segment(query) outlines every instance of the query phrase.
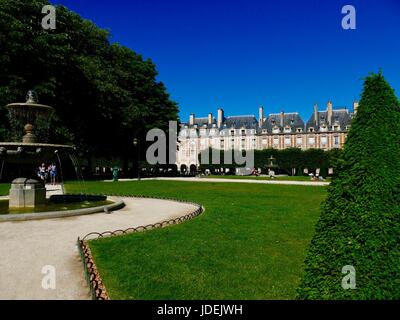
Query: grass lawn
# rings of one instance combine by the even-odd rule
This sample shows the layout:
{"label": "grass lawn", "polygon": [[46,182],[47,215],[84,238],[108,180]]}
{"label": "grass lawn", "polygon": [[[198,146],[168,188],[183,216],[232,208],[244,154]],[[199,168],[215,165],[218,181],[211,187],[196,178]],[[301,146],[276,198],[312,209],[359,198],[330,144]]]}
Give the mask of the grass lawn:
{"label": "grass lawn", "polygon": [[[93,192],[118,194],[162,196],[190,200],[203,204],[206,210],[202,215],[182,224],[151,231],[91,241],[90,246],[106,287],[112,299],[291,299],[295,297],[295,291],[303,271],[303,263],[308,245],[314,231],[314,225],[319,215],[319,207],[326,194],[326,187],[303,186],[208,183],[193,183],[169,181],[107,182],[87,182],[87,189]],[[77,184],[69,184],[66,189],[71,193],[77,188]]]}
{"label": "grass lawn", "polygon": [[11,183],[0,183],[0,196],[4,195],[8,195],[9,194],[10,184]]}
{"label": "grass lawn", "polygon": [[[247,176],[227,175],[210,175],[208,176],[202,176],[202,178],[212,178],[233,179],[244,179],[265,180],[271,180],[292,181],[308,181],[313,182],[310,178],[309,176],[277,176],[273,179],[272,179],[268,176]],[[330,177],[329,177],[324,180],[325,181],[330,181]],[[317,181],[319,180],[315,180],[313,181]]]}

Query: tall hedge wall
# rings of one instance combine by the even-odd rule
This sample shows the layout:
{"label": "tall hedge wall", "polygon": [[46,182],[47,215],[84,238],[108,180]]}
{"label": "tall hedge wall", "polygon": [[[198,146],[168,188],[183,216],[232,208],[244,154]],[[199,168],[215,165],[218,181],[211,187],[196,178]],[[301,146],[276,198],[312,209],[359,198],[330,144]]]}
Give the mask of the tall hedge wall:
{"label": "tall hedge wall", "polygon": [[[337,175],[332,180],[326,201],[322,205],[321,215],[305,262],[305,273],[298,290],[298,299],[400,299],[400,105],[392,89],[381,74],[374,74],[366,78],[358,112],[352,123],[343,151],[338,161]],[[343,266],[353,266],[355,271],[355,287],[350,285],[349,271],[342,272]]]}

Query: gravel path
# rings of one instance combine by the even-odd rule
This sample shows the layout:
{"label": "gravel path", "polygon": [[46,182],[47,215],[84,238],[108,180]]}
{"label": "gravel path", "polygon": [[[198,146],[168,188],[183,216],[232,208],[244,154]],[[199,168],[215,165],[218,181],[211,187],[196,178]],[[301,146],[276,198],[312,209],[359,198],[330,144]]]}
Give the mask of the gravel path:
{"label": "gravel path", "polygon": [[[65,218],[16,222],[0,222],[0,299],[89,299],[89,291],[84,279],[82,263],[76,245],[77,236],[82,237],[91,231],[103,232],[109,230],[125,229],[129,227],[135,227],[178,217],[191,212],[195,209],[193,205],[166,200],[120,197],[126,203],[126,207],[111,214],[100,213],[90,215]],[[54,266],[55,270],[55,289],[49,288],[45,290],[42,286],[42,281]],[[51,266],[44,270],[44,266]]]}

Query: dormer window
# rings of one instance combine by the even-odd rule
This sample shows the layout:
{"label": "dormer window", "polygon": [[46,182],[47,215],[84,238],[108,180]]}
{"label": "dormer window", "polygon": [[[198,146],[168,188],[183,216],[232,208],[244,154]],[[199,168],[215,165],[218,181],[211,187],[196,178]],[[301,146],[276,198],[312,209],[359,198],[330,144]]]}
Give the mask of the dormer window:
{"label": "dormer window", "polygon": [[263,134],[266,134],[267,132],[266,128],[265,130],[264,128],[262,131]]}
{"label": "dormer window", "polygon": [[286,126],[284,130],[285,133],[290,133],[291,131],[291,127],[290,126]]}
{"label": "dormer window", "polygon": [[235,132],[236,131],[232,130],[230,132],[231,136],[234,136]]}
{"label": "dormer window", "polygon": [[302,132],[302,128],[297,128],[296,131],[300,133]]}
{"label": "dormer window", "polygon": [[280,131],[279,127],[275,126],[272,131],[274,133],[279,133]]}
{"label": "dormer window", "polygon": [[312,127],[311,127],[307,130],[310,132],[314,132],[314,128]]}
{"label": "dormer window", "polygon": [[246,135],[246,130],[244,129],[241,130],[241,134],[242,136]]}

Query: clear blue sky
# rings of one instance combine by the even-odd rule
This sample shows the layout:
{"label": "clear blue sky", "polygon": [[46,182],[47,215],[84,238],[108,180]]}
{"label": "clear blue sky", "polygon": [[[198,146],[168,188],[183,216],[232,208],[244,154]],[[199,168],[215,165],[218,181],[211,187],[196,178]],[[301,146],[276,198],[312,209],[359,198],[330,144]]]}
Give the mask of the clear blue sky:
{"label": "clear blue sky", "polygon": [[[321,0],[287,1],[265,0],[261,1],[209,0],[196,1],[188,0],[130,0],[52,0],[53,3],[64,5],[112,33],[111,41],[120,43],[153,60],[159,72],[159,80],[164,82],[171,96],[179,104],[181,120],[185,120],[192,111],[198,116],[204,116],[211,111],[215,116],[217,107],[223,107],[226,115],[257,114],[258,105],[263,105],[267,113],[285,111],[298,111],[306,121],[311,114],[313,105],[316,101],[322,110],[328,100],[332,99],[334,107],[343,106],[351,107],[353,100],[359,98],[363,78],[371,72],[378,72],[380,67],[385,77],[395,89],[398,97],[400,90],[400,0]],[[348,3],[356,7],[356,30],[343,30],[341,26],[342,17],[341,8]]]}

